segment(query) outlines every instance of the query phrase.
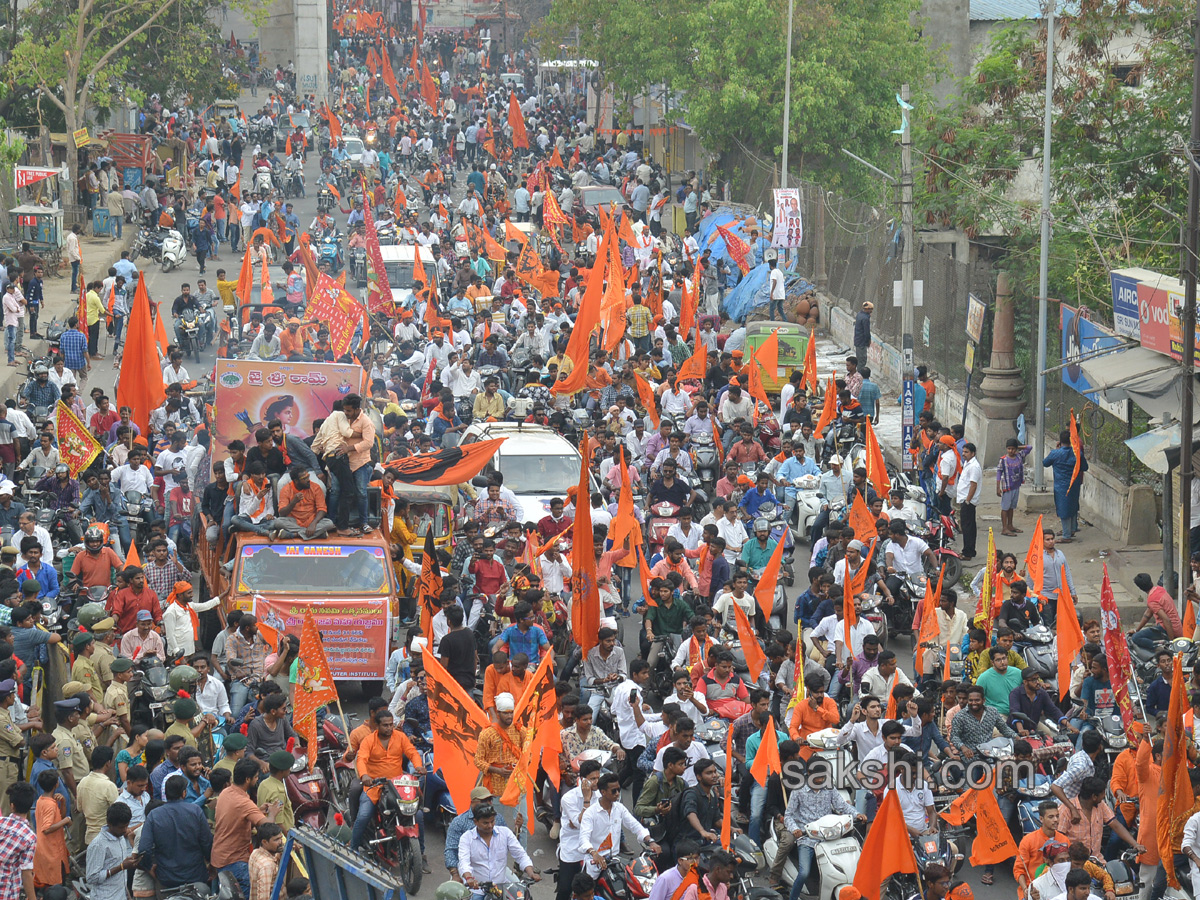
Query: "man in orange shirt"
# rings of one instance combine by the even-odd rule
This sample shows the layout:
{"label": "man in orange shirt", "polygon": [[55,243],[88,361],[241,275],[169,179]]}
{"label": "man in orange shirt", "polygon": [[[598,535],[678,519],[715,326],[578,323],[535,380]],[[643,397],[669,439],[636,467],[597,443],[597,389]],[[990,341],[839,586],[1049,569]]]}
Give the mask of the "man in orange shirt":
{"label": "man in orange shirt", "polygon": [[376,731],[377,727],[376,717],[379,710],[388,708],[389,700],[382,697],[374,697],[369,700],[368,707],[368,717],[366,721],[353,729],[348,736],[348,746],[342,757],[345,762],[353,762],[356,758],[362,743],[368,736]]}
{"label": "man in orange shirt", "polygon": [[818,673],[814,672],[804,677],[804,683],[807,696],[796,703],[789,725],[789,737],[801,745],[800,756],[805,759],[810,758],[814,750],[805,743],[808,736],[826,728],[837,727],[840,721],[840,715],[836,702],[825,694],[825,679]]}
{"label": "man in orange shirt", "polygon": [[296,360],[305,358],[304,341],[304,336],[300,329],[302,321],[294,316],[286,321],[286,326],[280,334],[280,355],[287,360]]}
{"label": "man in orange shirt", "polygon": [[1044,859],[1043,848],[1048,841],[1056,841],[1069,844],[1068,837],[1057,830],[1060,814],[1056,800],[1043,800],[1038,807],[1041,820],[1041,828],[1026,835],[1021,839],[1013,868],[1013,875],[1018,884],[1018,897],[1023,899],[1029,885],[1033,882]]}
{"label": "man in orange shirt", "polygon": [[500,694],[507,693],[519,699],[532,676],[527,670],[528,658],[524,653],[519,654],[510,662],[507,651],[498,650],[492,654],[492,662],[485,671],[483,701],[483,708],[493,722],[498,721],[494,699]]}
{"label": "man in orange shirt", "polygon": [[279,488],[279,514],[271,523],[272,529],[286,537],[310,539],[324,537],[334,529],[334,524],[326,515],[326,501],[323,492],[312,483],[309,469],[294,465],[290,471],[291,479]]}
{"label": "man in orange shirt", "polygon": [[351,849],[359,847],[374,814],[382,790],[378,782],[397,777],[403,773],[405,759],[409,760],[416,775],[424,775],[425,771],[420,753],[403,733],[395,730],[393,714],[389,710],[383,709],[376,713],[376,731],[365,738],[359,748],[357,767],[363,790],[352,832]]}

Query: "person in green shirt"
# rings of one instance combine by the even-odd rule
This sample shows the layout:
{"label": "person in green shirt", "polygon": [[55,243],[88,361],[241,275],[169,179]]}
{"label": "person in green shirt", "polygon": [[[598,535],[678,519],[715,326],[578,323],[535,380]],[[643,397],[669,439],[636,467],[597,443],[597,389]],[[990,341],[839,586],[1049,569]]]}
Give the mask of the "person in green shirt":
{"label": "person in green shirt", "polygon": [[217,769],[227,769],[232,776],[233,769],[237,762],[244,757],[248,742],[246,737],[239,732],[235,732],[226,736],[222,744],[223,757],[212,768]]}
{"label": "person in green shirt", "polygon": [[686,789],[687,785],[682,776],[688,765],[686,753],[675,746],[668,746],[664,752],[663,761],[664,770],[660,773],[655,773],[646,780],[633,810],[634,814],[643,824],[657,816],[665,816],[670,810],[672,801]]}
{"label": "person in green shirt", "polygon": [[265,810],[274,802],[278,801],[281,805],[275,821],[282,829],[285,835],[294,825],[294,812],[288,796],[284,780],[295,762],[293,755],[285,750],[274,751],[268,758],[269,777],[259,782],[257,790],[257,802],[259,807]]}
{"label": "person in green shirt", "polygon": [[187,745],[194,748],[198,748],[197,738],[204,730],[206,726],[203,720],[195,721],[199,715],[199,705],[193,700],[186,697],[181,697],[174,702],[173,709],[175,720],[165,732],[165,736],[178,735],[182,737]]}
{"label": "person in green shirt", "polygon": [[776,548],[777,542],[770,542],[770,522],[764,518],[758,518],[754,524],[754,539],[746,542],[741,549],[740,560],[745,563],[751,574],[756,578],[761,576]]}
{"label": "person in green shirt", "polygon": [[690,605],[681,599],[676,598],[670,581],[665,578],[657,578],[650,582],[650,589],[656,600],[658,606],[648,606],[645,612],[643,636],[649,647],[648,661],[653,671],[666,643],[670,643],[669,651],[673,655],[682,639],[682,635],[686,624],[694,614]]}
{"label": "person in green shirt", "polygon": [[981,674],[975,683],[985,691],[985,704],[1005,716],[1009,715],[1009,697],[1012,691],[1022,683],[1022,671],[1008,664],[1008,651],[1000,647],[990,650],[992,667]]}

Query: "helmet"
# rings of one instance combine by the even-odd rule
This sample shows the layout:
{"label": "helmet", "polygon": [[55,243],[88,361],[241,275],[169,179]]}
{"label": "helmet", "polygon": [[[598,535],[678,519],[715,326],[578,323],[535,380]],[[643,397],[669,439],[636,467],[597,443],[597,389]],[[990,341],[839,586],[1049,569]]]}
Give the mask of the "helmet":
{"label": "helmet", "polygon": [[94,525],[88,527],[85,532],[84,539],[85,544],[93,542],[93,541],[103,543],[104,539],[104,533],[98,526]]}
{"label": "helmet", "polygon": [[33,366],[32,371],[35,376],[48,375],[50,369],[43,363],[39,362]]}
{"label": "helmet", "polygon": [[451,880],[442,883],[435,891],[435,900],[467,900],[470,896],[470,889],[463,884]]}
{"label": "helmet", "polygon": [[96,603],[88,603],[81,607],[78,612],[78,621],[80,625],[90,630],[96,623],[108,617],[108,613],[103,603]]}
{"label": "helmet", "polygon": [[189,687],[194,684],[199,680],[199,674],[191,665],[180,665],[171,670],[168,680],[172,691],[177,692]]}

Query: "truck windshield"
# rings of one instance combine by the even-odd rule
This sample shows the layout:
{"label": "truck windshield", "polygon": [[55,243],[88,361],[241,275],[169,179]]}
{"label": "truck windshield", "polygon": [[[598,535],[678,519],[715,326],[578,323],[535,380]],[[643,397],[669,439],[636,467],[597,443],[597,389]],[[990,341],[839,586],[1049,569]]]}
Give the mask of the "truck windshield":
{"label": "truck windshield", "polygon": [[345,595],[366,594],[376,595],[387,593],[390,588],[384,549],[378,547],[330,545],[288,544],[274,545],[248,545],[242,548],[238,592]]}

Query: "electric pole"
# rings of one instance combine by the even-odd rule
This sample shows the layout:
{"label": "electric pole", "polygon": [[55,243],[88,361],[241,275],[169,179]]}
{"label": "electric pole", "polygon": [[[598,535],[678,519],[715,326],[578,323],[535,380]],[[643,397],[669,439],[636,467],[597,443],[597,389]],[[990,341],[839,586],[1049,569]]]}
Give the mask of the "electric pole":
{"label": "electric pole", "polygon": [[[1036,400],[1037,408],[1034,450],[1035,458],[1045,453],[1046,419],[1046,366],[1048,318],[1048,267],[1051,224],[1051,170],[1055,19],[1055,7],[1057,0],[1047,0],[1046,84],[1044,101],[1041,216],[1038,323],[1038,344],[1036,386]],[[1035,463],[1033,467],[1035,489],[1040,491],[1045,489],[1045,468]]]}
{"label": "electric pole", "polygon": [[790,133],[790,88],[792,57],[793,27],[794,0],[789,0],[788,7],[788,16],[786,50],[785,82],[782,146],[781,163],[780,188],[788,188],[789,141]]}
{"label": "electric pole", "polygon": [[[1181,325],[1182,347],[1181,455],[1180,470],[1181,538],[1189,533],[1191,522],[1191,491],[1193,479],[1193,439],[1197,278],[1198,267],[1197,246],[1200,239],[1200,153],[1200,0],[1198,0],[1193,27],[1193,79],[1190,141],[1188,148],[1189,176],[1187,230],[1185,245],[1185,298]],[[1189,572],[1187,554],[1180,559],[1179,569],[1181,573]],[[1180,577],[1179,594],[1182,603],[1185,578]],[[1185,548],[1189,546],[1188,540],[1181,540]]]}

